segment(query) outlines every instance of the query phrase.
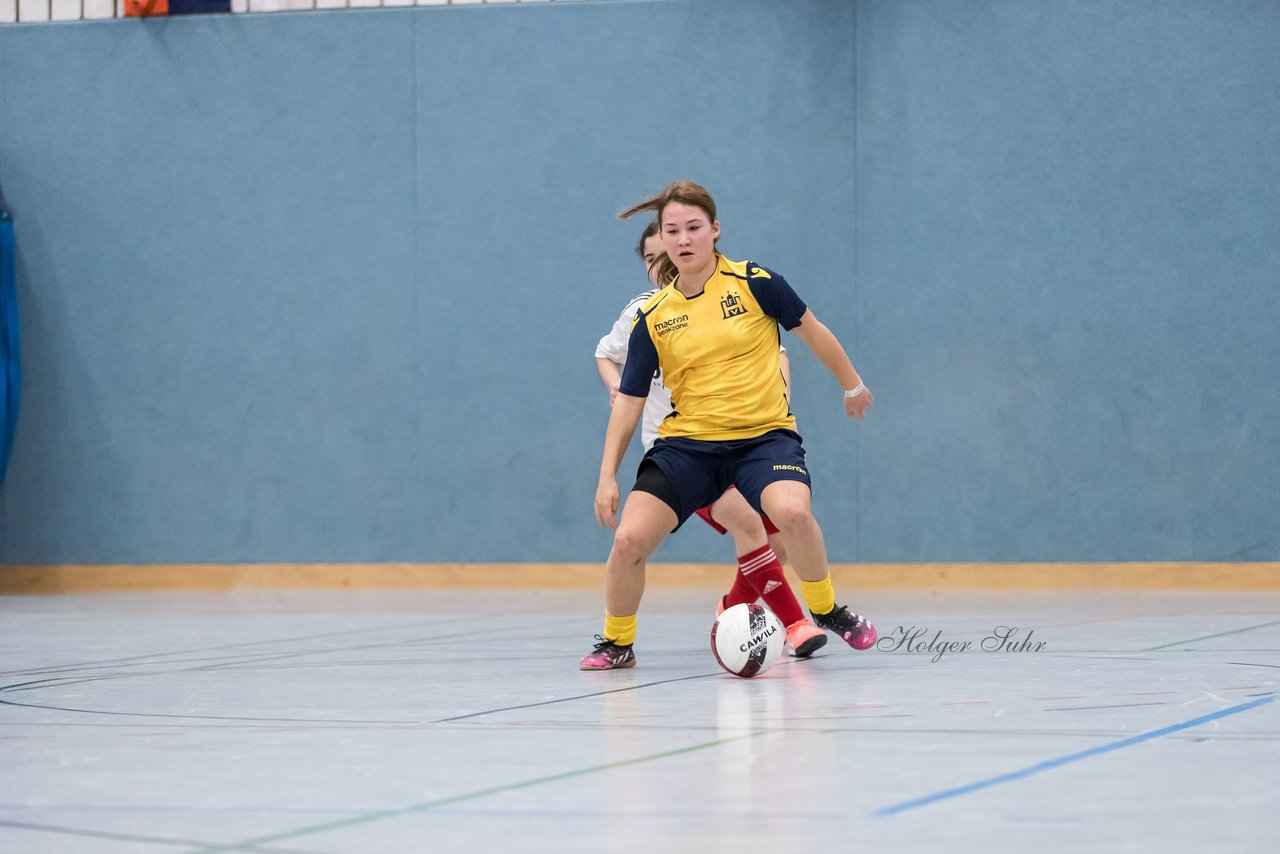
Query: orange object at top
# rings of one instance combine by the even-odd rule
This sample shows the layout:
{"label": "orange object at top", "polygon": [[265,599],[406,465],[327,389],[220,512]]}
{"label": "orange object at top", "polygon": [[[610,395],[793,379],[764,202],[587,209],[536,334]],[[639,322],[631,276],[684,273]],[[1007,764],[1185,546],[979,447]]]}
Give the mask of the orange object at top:
{"label": "orange object at top", "polygon": [[125,16],[132,17],[138,17],[161,16],[169,14],[169,0],[125,0],[124,8]]}

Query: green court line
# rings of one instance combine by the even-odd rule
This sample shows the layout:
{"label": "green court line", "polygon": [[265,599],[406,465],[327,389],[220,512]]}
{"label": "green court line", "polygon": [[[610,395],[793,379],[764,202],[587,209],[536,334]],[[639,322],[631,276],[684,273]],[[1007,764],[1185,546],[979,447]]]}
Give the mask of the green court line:
{"label": "green court line", "polygon": [[1242,628],[1238,629],[1170,643],[1152,647],[1142,650],[1144,652],[1156,651],[1180,645],[1211,639],[1228,636],[1271,626],[1280,625],[1280,619],[1266,623]]}
{"label": "green court line", "polygon": [[313,825],[233,843],[198,849],[192,854],[241,849],[360,824],[364,824],[391,817],[424,811],[505,792],[521,790],[548,783],[561,781],[682,755],[766,734],[764,729],[741,735],[702,743],[641,757],[577,769],[483,789],[393,809],[370,812],[330,822]]}

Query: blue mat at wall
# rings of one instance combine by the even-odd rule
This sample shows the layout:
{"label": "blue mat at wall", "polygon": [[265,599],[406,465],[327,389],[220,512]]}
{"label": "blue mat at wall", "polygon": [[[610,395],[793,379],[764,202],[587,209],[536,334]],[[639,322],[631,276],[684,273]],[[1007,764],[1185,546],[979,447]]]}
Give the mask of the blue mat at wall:
{"label": "blue mat at wall", "polygon": [[12,220],[2,194],[0,194],[0,403],[3,407],[3,420],[0,424],[0,485],[3,481],[16,428],[20,390],[20,363],[14,251],[15,244]]}

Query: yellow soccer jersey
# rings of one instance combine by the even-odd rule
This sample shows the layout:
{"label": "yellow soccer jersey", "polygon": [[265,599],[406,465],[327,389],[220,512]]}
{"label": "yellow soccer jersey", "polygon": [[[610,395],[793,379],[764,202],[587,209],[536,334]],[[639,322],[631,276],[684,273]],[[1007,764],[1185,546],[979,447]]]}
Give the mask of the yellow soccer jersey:
{"label": "yellow soccer jersey", "polygon": [[681,437],[710,441],[753,438],[775,429],[796,429],[786,398],[779,351],[779,324],[789,330],[798,325],[807,307],[782,276],[750,261],[735,262],[717,254],[717,267],[701,295],[686,297],[671,283],[640,306],[633,326],[620,391],[631,396],[646,397],[654,374],[661,367],[666,386],[671,390],[673,411],[659,426],[659,438]]}

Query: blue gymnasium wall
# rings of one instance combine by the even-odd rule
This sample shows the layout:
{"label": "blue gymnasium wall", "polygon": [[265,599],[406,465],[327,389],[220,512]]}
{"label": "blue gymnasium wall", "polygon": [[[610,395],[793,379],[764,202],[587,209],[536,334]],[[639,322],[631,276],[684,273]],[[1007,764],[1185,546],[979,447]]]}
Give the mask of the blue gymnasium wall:
{"label": "blue gymnasium wall", "polygon": [[[796,2],[693,0],[188,18],[0,28],[0,178],[17,223],[24,352],[24,408],[0,510],[0,555],[8,562],[597,561],[609,546],[590,514],[606,407],[590,352],[625,300],[645,284],[631,250],[641,224],[614,215],[679,176],[702,181],[717,195],[729,255],[753,257],[785,273],[846,344],[878,397],[871,421],[848,425],[830,376],[795,344],[796,406],[816,479],[815,505],[835,561],[1280,560],[1280,411],[1277,285],[1280,281],[1280,6],[1267,2]],[[667,540],[659,560],[726,560],[728,545],[699,524]]]}

